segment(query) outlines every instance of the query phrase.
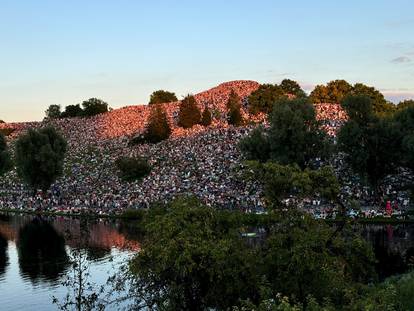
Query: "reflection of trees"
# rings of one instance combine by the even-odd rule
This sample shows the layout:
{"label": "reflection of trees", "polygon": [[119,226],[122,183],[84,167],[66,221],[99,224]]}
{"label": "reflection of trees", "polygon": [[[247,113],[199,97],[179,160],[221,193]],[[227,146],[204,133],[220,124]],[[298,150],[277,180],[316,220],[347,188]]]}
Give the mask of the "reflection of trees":
{"label": "reflection of trees", "polygon": [[56,281],[68,266],[68,257],[65,248],[65,241],[63,237],[59,235],[52,225],[44,220],[35,218],[19,230],[19,239],[17,244],[19,257],[19,264],[22,273],[27,276],[33,281],[40,279],[44,279],[52,281]]}
{"label": "reflection of trees", "polygon": [[6,267],[8,264],[8,260],[7,251],[8,243],[6,238],[4,238],[0,233],[0,276],[4,274],[5,272]]}

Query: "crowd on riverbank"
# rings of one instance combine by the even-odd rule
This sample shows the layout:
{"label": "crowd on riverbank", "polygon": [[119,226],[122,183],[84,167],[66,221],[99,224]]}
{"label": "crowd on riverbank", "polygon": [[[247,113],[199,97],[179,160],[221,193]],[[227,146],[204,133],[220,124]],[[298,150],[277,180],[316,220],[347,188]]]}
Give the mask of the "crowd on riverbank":
{"label": "crowd on riverbank", "polygon": [[[260,183],[243,178],[243,160],[237,145],[241,138],[245,137],[254,127],[254,124],[236,128],[228,125],[225,119],[226,103],[231,90],[235,90],[243,100],[243,112],[247,121],[258,121],[262,116],[254,118],[247,113],[246,98],[250,93],[258,88],[259,84],[252,81],[234,81],[222,84],[208,91],[195,95],[201,109],[206,106],[213,112],[214,120],[210,127],[195,126],[186,130],[174,125],[172,139],[153,145],[146,144],[135,146],[128,145],[131,137],[144,129],[149,111],[148,106],[133,106],[115,110],[87,119],[73,118],[41,123],[0,124],[0,127],[12,126],[16,129],[9,138],[11,142],[23,131],[28,128],[36,128],[50,124],[59,129],[68,141],[69,147],[64,169],[64,174],[51,188],[47,193],[30,193],[19,180],[15,171],[10,172],[0,180],[0,208],[35,209],[67,211],[97,210],[105,213],[133,208],[147,208],[151,203],[159,201],[168,201],[181,194],[191,194],[196,196],[207,205],[228,209],[235,208],[252,212],[262,212],[264,207]],[[149,176],[138,182],[128,183],[120,181],[113,162],[121,156],[145,156],[153,168]],[[319,104],[315,106],[317,117],[330,135],[335,136],[338,129],[347,119],[346,114],[338,104]],[[343,165],[340,161],[334,164],[337,168],[337,175],[345,178],[343,192],[347,197],[353,197],[367,206],[372,206],[371,195],[358,181],[356,177],[340,170]],[[301,203],[316,215],[331,215],[332,205],[317,198],[310,198]],[[171,124],[175,124],[178,111],[178,103],[170,103],[165,105]],[[409,198],[404,194],[396,193],[396,204],[402,208],[409,205]]]}

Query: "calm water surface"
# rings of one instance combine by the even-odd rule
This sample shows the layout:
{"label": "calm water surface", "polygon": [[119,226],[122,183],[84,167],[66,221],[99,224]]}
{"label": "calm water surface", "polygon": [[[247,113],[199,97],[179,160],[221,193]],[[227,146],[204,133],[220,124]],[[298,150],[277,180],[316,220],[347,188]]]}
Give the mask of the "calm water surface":
{"label": "calm water surface", "polygon": [[[109,276],[114,274],[140,247],[138,236],[128,223],[111,220],[92,220],[88,221],[61,217],[38,217],[0,214],[0,310],[57,310],[57,306],[52,303],[52,296],[62,299],[69,292],[69,287],[61,285],[68,273],[72,273],[72,267],[69,262],[70,256],[74,250],[80,250],[84,253],[91,277],[91,281],[99,285],[105,284]],[[111,309],[116,310],[117,306]]]}
{"label": "calm water surface", "polygon": [[[63,298],[68,292],[69,288],[62,285],[68,274],[72,274],[72,267],[69,263],[69,259],[74,250],[81,250],[85,255],[91,276],[91,281],[98,285],[105,284],[108,277],[116,273],[121,265],[127,262],[130,257],[140,249],[139,237],[130,223],[111,220],[83,220],[59,217],[41,217],[14,215],[0,215],[0,310],[4,311],[13,310],[57,310],[57,306],[52,303],[52,297]],[[377,268],[381,278],[407,271],[409,266],[414,263],[414,225],[367,225],[357,228],[364,237],[371,242],[379,260]],[[106,310],[116,310],[120,307],[115,306]]]}

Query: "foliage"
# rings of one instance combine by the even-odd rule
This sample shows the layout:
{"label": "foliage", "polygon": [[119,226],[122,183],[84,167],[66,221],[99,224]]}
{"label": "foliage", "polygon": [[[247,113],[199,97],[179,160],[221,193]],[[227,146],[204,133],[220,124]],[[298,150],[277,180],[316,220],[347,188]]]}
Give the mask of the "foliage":
{"label": "foliage", "polygon": [[366,180],[376,189],[379,183],[385,176],[394,172],[399,165],[401,153],[400,154],[401,137],[398,125],[392,119],[388,118],[379,119],[374,113],[372,99],[366,96],[349,96],[344,100],[343,105],[348,114],[350,119],[340,130],[338,134],[338,149],[346,154],[346,160],[349,164],[362,178]]}
{"label": "foliage", "polygon": [[345,237],[339,232],[305,214],[295,211],[276,215],[272,213],[265,216],[275,220],[265,239],[255,246],[244,242],[238,233],[248,215],[244,214],[239,215],[210,209],[193,198],[181,197],[168,205],[149,210],[143,220],[146,230],[142,250],[131,260],[130,269],[135,283],[134,294],[151,309],[176,310],[277,310],[321,310],[330,311],[352,303],[359,297],[355,290],[360,287],[360,282],[367,282],[372,279],[373,253],[367,244],[355,235]]}
{"label": "foliage", "polygon": [[181,198],[173,202],[168,208],[167,213],[154,216],[152,220],[147,223],[147,235],[142,249],[131,262],[131,269],[139,285],[138,289],[150,307],[161,306],[163,310],[204,310],[209,307],[224,310],[236,304],[238,300],[257,295],[256,279],[253,251],[245,247],[240,237],[228,228],[217,230],[218,218],[216,212],[201,205],[197,200]]}
{"label": "foliage", "polygon": [[159,105],[152,105],[150,113],[149,118],[144,134],[145,141],[152,143],[157,143],[168,138],[171,134],[171,128],[168,120],[167,115],[162,105],[158,104]]}
{"label": "foliage", "polygon": [[130,182],[141,179],[148,175],[151,171],[151,167],[146,159],[140,157],[136,158],[120,157],[122,158],[117,159],[115,163],[119,172],[119,176],[124,180]]}
{"label": "foliage", "polygon": [[1,128],[0,130],[0,134],[1,134],[7,137],[8,136],[14,132],[16,130],[13,128]]}
{"label": "foliage", "polygon": [[239,147],[242,152],[247,160],[258,160],[261,162],[266,162],[270,157],[270,145],[267,134],[263,127],[259,126],[253,130],[250,134],[239,142]]}
{"label": "foliage", "polygon": [[395,106],[391,103],[387,102],[382,93],[373,87],[370,87],[361,83],[357,83],[353,86],[351,94],[354,95],[360,95],[367,96],[371,99],[373,107],[373,111],[379,116],[385,116],[390,114],[395,111]]}
{"label": "foliage", "polygon": [[347,81],[343,80],[335,80],[329,82],[326,86],[322,85],[317,85],[310,95],[310,98],[313,103],[338,103],[352,91],[352,87]]}
{"label": "foliage", "polygon": [[195,97],[191,95],[188,95],[181,101],[179,110],[178,119],[178,125],[184,128],[190,128],[194,125],[199,124],[201,119],[201,115],[200,110],[197,104]]}
{"label": "foliage", "polygon": [[301,98],[306,97],[306,94],[297,82],[289,79],[285,79],[281,81],[280,87],[284,92],[285,94],[289,94],[293,95],[297,98]]}
{"label": "foliage", "polygon": [[34,130],[30,129],[27,133],[19,137],[16,143],[16,164],[19,176],[34,190],[39,189],[46,191],[50,186],[63,172],[63,164],[67,146],[65,139],[53,128],[49,127],[44,129]]}
{"label": "foliage", "polygon": [[175,93],[163,90],[156,90],[158,91],[154,91],[150,96],[149,106],[150,105],[155,104],[159,104],[173,102],[177,101],[177,97],[176,97]]}
{"label": "foliage", "polygon": [[323,167],[318,170],[312,170],[308,168],[301,170],[296,164],[290,165],[283,165],[273,162],[261,163],[257,161],[250,161],[246,163],[251,174],[250,177],[256,179],[262,183],[264,187],[264,193],[269,204],[278,207],[284,206],[283,200],[292,195],[296,198],[301,198],[312,195],[317,195],[329,200],[336,200],[340,189],[338,181],[331,167]]}
{"label": "foliage", "polygon": [[6,140],[4,136],[0,133],[0,177],[12,168],[12,166],[11,156],[8,150]]}
{"label": "foliage", "polygon": [[75,105],[69,105],[65,107],[65,112],[64,110],[61,114],[61,118],[67,118],[80,117],[84,115],[84,112],[82,108],[81,108],[79,104]]}
{"label": "foliage", "polygon": [[237,93],[233,90],[232,90],[229,96],[229,98],[227,102],[228,116],[228,123],[235,126],[239,126],[243,124],[243,119],[241,113],[241,100]]}
{"label": "foliage", "polygon": [[86,101],[82,101],[83,112],[83,116],[90,117],[99,114],[103,113],[108,112],[108,104],[100,99],[95,98],[91,98]]}
{"label": "foliage", "polygon": [[50,105],[46,111],[45,113],[46,115],[46,119],[59,119],[61,115],[61,109],[60,105]]}
{"label": "foliage", "polygon": [[414,100],[412,99],[408,100],[406,100],[399,102],[399,103],[396,108],[398,110],[402,110],[406,108],[414,106]]}
{"label": "foliage", "polygon": [[201,118],[201,125],[205,126],[209,126],[212,122],[212,115],[208,107],[206,106],[203,111]]}
{"label": "foliage", "polygon": [[255,91],[251,93],[252,94],[248,97],[249,107],[249,112],[253,114],[257,114],[261,112],[266,113],[270,113],[274,106],[274,104],[283,98],[286,98],[285,92],[280,86],[276,85],[267,84],[263,84]]}

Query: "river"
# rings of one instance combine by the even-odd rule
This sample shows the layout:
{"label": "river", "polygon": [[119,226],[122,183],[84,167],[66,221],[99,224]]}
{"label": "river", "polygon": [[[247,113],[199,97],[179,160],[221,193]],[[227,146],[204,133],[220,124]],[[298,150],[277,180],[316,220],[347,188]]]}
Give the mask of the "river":
{"label": "river", "polygon": [[[102,285],[106,283],[108,277],[118,272],[119,267],[127,262],[130,257],[140,249],[139,235],[133,228],[130,222],[117,220],[101,219],[90,220],[61,217],[39,217],[27,215],[5,214],[0,214],[0,310],[6,311],[13,310],[58,310],[57,305],[52,303],[53,296],[62,302],[64,297],[73,289],[63,282],[68,282],[68,276],[72,275],[73,269],[70,261],[74,254],[82,254],[90,276],[90,281],[97,285]],[[414,262],[414,225],[378,225],[368,224],[356,228],[373,246],[378,259],[377,269],[382,279],[392,275],[406,272]],[[118,310],[120,306],[113,306],[105,310]]]}

